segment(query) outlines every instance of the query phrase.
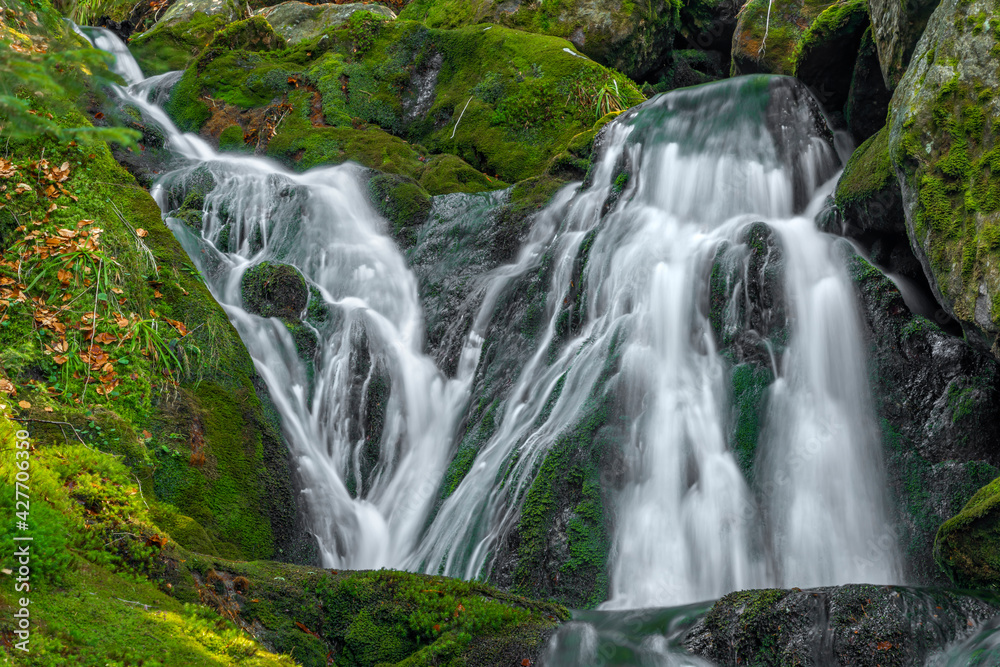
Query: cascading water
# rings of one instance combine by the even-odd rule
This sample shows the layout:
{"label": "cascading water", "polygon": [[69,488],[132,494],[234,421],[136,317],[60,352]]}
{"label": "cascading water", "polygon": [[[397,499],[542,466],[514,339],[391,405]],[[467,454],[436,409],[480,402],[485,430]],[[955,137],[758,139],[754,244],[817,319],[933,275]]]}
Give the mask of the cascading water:
{"label": "cascading water", "polygon": [[[615,496],[609,608],[643,607],[706,600],[739,588],[892,581],[896,576],[895,552],[889,535],[856,306],[836,243],[815,230],[811,219],[830,190],[839,164],[830,135],[807,92],[788,78],[748,77],[661,96],[624,115],[606,130],[587,186],[567,187],[537,218],[517,260],[486,277],[485,297],[465,343],[454,379],[445,377],[423,351],[423,319],[415,280],[360,187],[361,169],[348,165],[293,174],[259,158],[219,154],[198,137],[179,133],[150,97],[171,75],[134,84],[120,93],[166,130],[169,148],[187,164],[162,177],[153,191],[165,212],[196,182],[207,183],[200,233],[169,217],[168,221],[241,334],[281,413],[284,429],[304,480],[314,529],[328,567],[399,567],[471,578],[490,575],[500,541],[515,525],[545,455],[582,422],[611,412],[625,424],[621,453],[627,479]],[[434,510],[496,302],[517,277],[551,260],[551,271],[536,346],[504,400],[499,424],[453,492]],[[753,336],[772,381],[751,484],[733,452],[732,367],[741,353],[725,347],[711,313],[714,268],[722,257],[743,268],[730,283],[722,328]],[[285,323],[246,312],[240,291],[243,273],[266,260],[293,265],[305,276],[325,317],[306,321],[317,341],[315,357],[304,359]],[[749,233],[763,220],[782,256],[784,313],[771,333],[750,327]],[[389,387],[374,461],[367,453],[364,395],[384,377]],[[559,317],[580,293],[586,318],[575,335],[566,336]],[[109,44],[123,74],[133,69],[126,49]],[[582,260],[582,292],[572,284]],[[115,39],[103,30],[96,41]]]}

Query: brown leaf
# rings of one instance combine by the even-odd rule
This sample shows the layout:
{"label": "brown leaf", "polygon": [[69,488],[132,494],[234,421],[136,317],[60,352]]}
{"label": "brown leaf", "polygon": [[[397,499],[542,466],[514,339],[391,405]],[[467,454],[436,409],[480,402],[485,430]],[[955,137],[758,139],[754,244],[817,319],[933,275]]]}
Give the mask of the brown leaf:
{"label": "brown leaf", "polygon": [[0,393],[9,394],[16,394],[16,390],[12,382],[11,382],[5,378],[0,378]]}
{"label": "brown leaf", "polygon": [[882,641],[877,643],[876,648],[881,651],[886,651],[892,649],[893,645],[890,641]]}
{"label": "brown leaf", "polygon": [[46,407],[42,409],[47,413],[51,413],[54,412],[54,409],[50,407]]}
{"label": "brown leaf", "polygon": [[30,409],[31,407],[31,403],[25,400],[22,400],[18,402],[19,407],[23,409]]}
{"label": "brown leaf", "polygon": [[68,359],[66,356],[63,355],[53,356],[53,360],[56,364],[61,365],[67,363]]}
{"label": "brown leaf", "polygon": [[148,431],[143,429],[142,433],[145,439],[148,440],[152,438],[152,434]]}
{"label": "brown leaf", "polygon": [[145,229],[141,228],[136,228],[136,235],[141,238],[144,238],[148,236],[148,232]]}

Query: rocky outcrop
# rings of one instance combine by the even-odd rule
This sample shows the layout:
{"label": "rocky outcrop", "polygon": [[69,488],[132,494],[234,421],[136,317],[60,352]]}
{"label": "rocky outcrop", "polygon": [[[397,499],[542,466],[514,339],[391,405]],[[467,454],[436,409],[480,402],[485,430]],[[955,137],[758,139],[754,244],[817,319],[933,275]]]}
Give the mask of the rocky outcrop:
{"label": "rocky outcrop", "polygon": [[864,33],[869,24],[866,0],[842,0],[823,11],[803,34],[796,46],[793,74],[808,86],[827,112],[838,117],[842,114],[848,98],[854,75],[854,54],[858,53]]}
{"label": "rocky outcrop", "polygon": [[321,4],[315,5],[295,1],[291,1],[268,7],[258,11],[261,16],[265,17],[277,33],[286,39],[288,44],[295,44],[313,39],[321,35],[326,29],[344,24],[355,13],[361,11],[371,12],[393,21],[397,17],[390,9],[381,5],[356,3],[344,4]]}
{"label": "rocky outcrop", "polygon": [[573,48],[606,66],[616,69],[637,80],[652,78],[667,62],[680,21],[679,5],[663,0],[645,0],[641,2],[580,0],[556,3],[528,2],[521,0],[412,0],[400,15],[401,19],[421,21],[432,28],[451,28],[490,23],[531,32],[562,37],[572,42]]}
{"label": "rocky outcrop", "polygon": [[998,41],[993,23],[994,3],[986,0],[965,3],[958,0],[945,0],[934,13],[892,100],[889,125],[890,156],[902,190],[907,229],[912,246],[942,307],[958,321],[971,341],[1000,353],[994,345],[1000,332],[1000,193],[996,119],[1000,104],[995,92],[1000,84],[995,57]]}
{"label": "rocky outcrop", "polygon": [[301,273],[294,266],[266,261],[253,266],[244,273],[241,285],[243,304],[246,310],[262,317],[275,317],[298,318],[305,309],[309,299],[308,287]]}
{"label": "rocky outcrop", "polygon": [[871,35],[870,25],[863,34],[855,65],[847,100],[844,110],[844,118],[855,140],[859,144],[873,135],[885,125],[891,94],[886,87],[882,76],[876,48]]}
{"label": "rocky outcrop", "polygon": [[914,50],[930,17],[941,0],[870,0],[869,5],[874,42],[877,48],[884,83],[889,90],[894,89],[901,79],[914,54]]}
{"label": "rocky outcrop", "polygon": [[145,74],[150,76],[184,68],[198,56],[211,40],[214,33],[236,18],[236,3],[223,0],[182,0],[173,4],[159,21],[148,30],[138,35],[133,35],[129,44],[130,50]]}
{"label": "rocky outcrop", "polygon": [[732,42],[732,58],[731,75],[758,73],[792,74],[795,68],[797,44],[807,29],[832,3],[827,0],[752,0],[741,9]]}
{"label": "rocky outcrop", "polygon": [[[870,372],[876,414],[880,417],[887,475],[898,512],[886,545],[895,544],[904,557],[906,580],[924,584],[947,585],[949,581],[933,561],[932,548],[938,527],[957,513],[982,486],[996,477],[1000,463],[1000,424],[993,417],[1000,409],[1000,368],[991,355],[946,332],[936,323],[910,312],[897,287],[877,269],[855,255],[848,263],[858,294],[868,334]],[[940,324],[947,324],[947,315],[939,311]]]}
{"label": "rocky outcrop", "polygon": [[[565,153],[574,137],[592,129],[599,118],[644,100],[633,82],[581,55],[565,40],[494,26],[474,26],[451,30],[430,29],[411,21],[390,21],[369,12],[356,12],[347,23],[327,30],[321,42],[302,42],[280,51],[276,47],[284,41],[261,16],[231,24],[214,36],[213,41],[172,90],[166,109],[182,129],[214,138],[238,124],[254,150],[301,169],[352,160],[382,172],[410,177],[431,193],[488,190],[544,173],[555,156]],[[450,155],[465,161],[481,174],[475,176],[453,159],[434,159],[433,155]],[[238,36],[253,33],[256,42]]]}
{"label": "rocky outcrop", "polygon": [[995,588],[1000,581],[1000,477],[982,488],[963,508],[961,512],[943,524],[937,534],[934,553],[936,561],[955,585],[968,588]]}
{"label": "rocky outcrop", "polygon": [[951,642],[971,635],[975,629],[1000,611],[996,602],[945,591],[926,591],[887,586],[850,585],[834,588],[741,591],[722,597],[692,628],[682,640],[688,651],[721,666],[752,665],[857,665],[863,667],[882,665],[919,665]]}

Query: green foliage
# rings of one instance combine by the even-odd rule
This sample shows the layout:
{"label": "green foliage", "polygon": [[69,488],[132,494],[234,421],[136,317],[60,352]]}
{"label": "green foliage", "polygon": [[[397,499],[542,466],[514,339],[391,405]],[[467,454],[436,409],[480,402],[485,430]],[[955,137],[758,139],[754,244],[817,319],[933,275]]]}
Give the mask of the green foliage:
{"label": "green foliage", "polygon": [[72,110],[71,101],[102,85],[119,79],[108,69],[109,55],[82,45],[80,39],[67,31],[50,5],[42,3],[30,6],[14,0],[6,5],[6,11],[0,22],[0,126],[7,137],[18,139],[46,135],[61,141],[111,141],[132,146],[139,135],[135,132],[118,128],[96,128],[86,124],[67,125],[54,117]]}
{"label": "green foliage", "polygon": [[354,44],[353,51],[361,57],[372,48],[386,18],[380,14],[366,11],[359,11],[351,14],[348,21],[349,29],[349,35]]}

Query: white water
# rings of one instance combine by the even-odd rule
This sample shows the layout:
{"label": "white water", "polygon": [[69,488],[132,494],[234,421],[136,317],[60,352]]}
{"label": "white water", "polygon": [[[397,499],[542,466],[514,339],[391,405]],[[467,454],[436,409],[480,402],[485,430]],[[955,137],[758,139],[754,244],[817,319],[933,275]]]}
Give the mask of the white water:
{"label": "white water", "polygon": [[[148,98],[156,81],[137,82],[121,94],[166,128],[169,149],[191,164],[162,178],[154,192],[165,211],[172,208],[167,187],[210,171],[217,185],[206,198],[202,235],[168,219],[243,338],[281,413],[286,435],[302,474],[313,526],[327,567],[400,567],[472,578],[489,575],[498,546],[518,520],[524,499],[546,454],[605,396],[611,395],[629,433],[624,456],[628,481],[615,499],[610,608],[681,604],[755,586],[801,586],[855,582],[888,583],[898,575],[881,490],[884,486],[867,386],[863,345],[853,291],[831,238],[816,232],[811,219],[831,187],[838,161],[801,99],[761,78],[735,80],[659,98],[610,128],[589,188],[565,188],[539,217],[517,261],[488,276],[487,296],[467,340],[455,379],[445,378],[423,352],[423,321],[415,280],[360,187],[360,169],[349,165],[293,174],[263,159],[219,154],[197,136],[180,133]],[[762,219],[778,234],[786,261],[785,288],[791,319],[791,340],[773,361],[778,372],[758,453],[757,489],[750,489],[731,451],[730,363],[718,350],[704,305],[708,272],[721,243],[741,248],[747,224]],[[539,266],[545,252],[555,259],[537,349],[507,395],[497,431],[479,451],[472,468],[427,524],[454,447],[496,298],[514,279]],[[245,269],[267,259],[295,265],[318,291],[332,315],[317,331],[320,341],[312,382],[283,323],[244,311],[239,284]],[[364,407],[351,401],[353,370],[370,355],[365,390],[376,372],[388,373],[391,385],[377,463],[371,471],[361,470]],[[586,235],[597,229],[585,272],[588,317],[580,334],[549,355],[562,303],[568,300],[574,260]],[[634,173],[615,207],[601,215],[623,159]],[[124,74],[135,66],[124,49],[110,45]],[[764,119],[776,107],[783,115],[771,118],[771,133]]]}

